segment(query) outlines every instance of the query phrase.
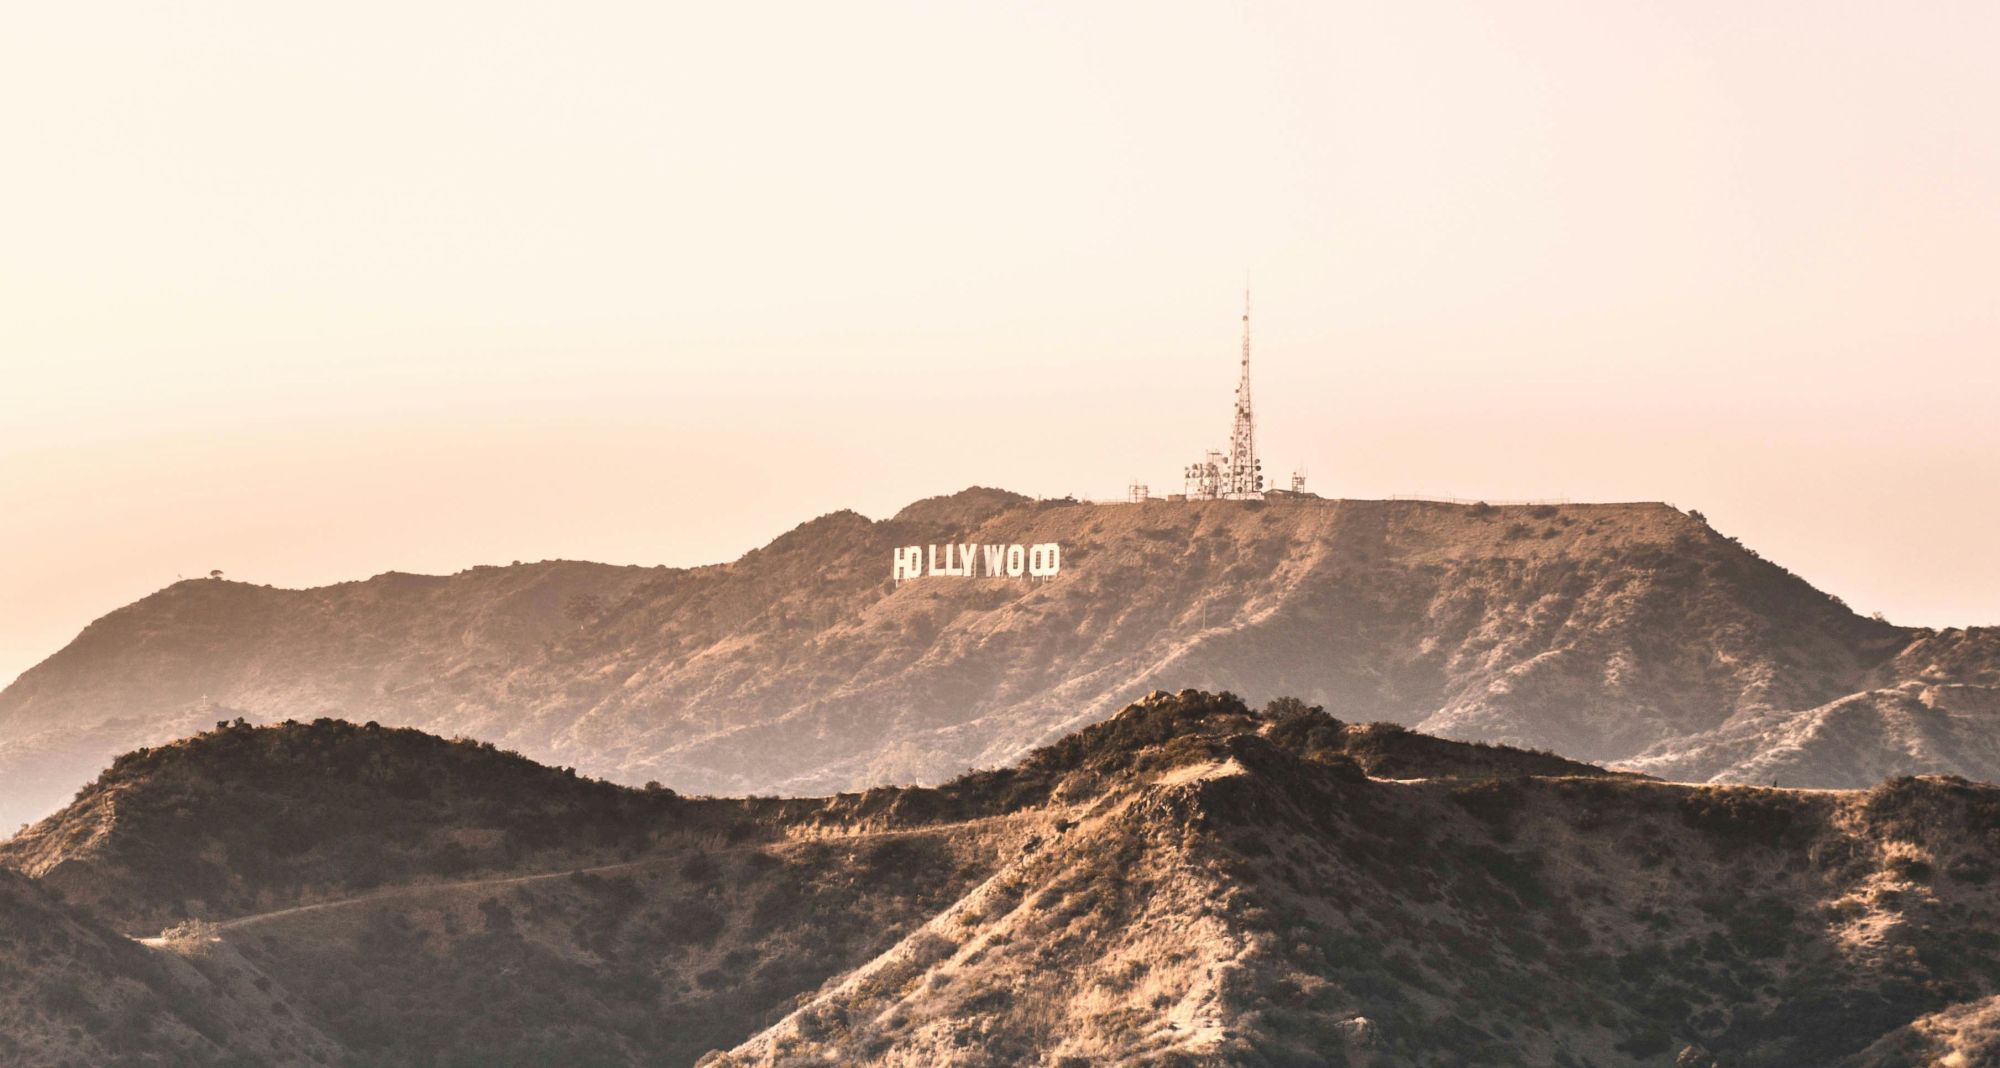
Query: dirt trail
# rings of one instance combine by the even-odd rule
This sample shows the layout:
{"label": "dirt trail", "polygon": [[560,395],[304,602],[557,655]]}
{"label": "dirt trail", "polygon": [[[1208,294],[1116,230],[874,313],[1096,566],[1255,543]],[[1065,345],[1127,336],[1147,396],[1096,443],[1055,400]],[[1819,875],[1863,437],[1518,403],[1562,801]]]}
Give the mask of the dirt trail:
{"label": "dirt trail", "polygon": [[[344,908],[397,898],[432,893],[451,893],[514,886],[554,879],[632,871],[685,860],[696,852],[709,856],[754,851],[788,844],[871,840],[949,831],[1017,819],[1018,812],[993,816],[889,830],[790,836],[782,838],[708,850],[682,850],[609,864],[508,876],[493,876],[456,882],[406,884],[355,896],[300,905],[218,921],[214,925],[217,934],[304,913]],[[166,944],[164,937],[127,936],[144,945],[158,949]]]}

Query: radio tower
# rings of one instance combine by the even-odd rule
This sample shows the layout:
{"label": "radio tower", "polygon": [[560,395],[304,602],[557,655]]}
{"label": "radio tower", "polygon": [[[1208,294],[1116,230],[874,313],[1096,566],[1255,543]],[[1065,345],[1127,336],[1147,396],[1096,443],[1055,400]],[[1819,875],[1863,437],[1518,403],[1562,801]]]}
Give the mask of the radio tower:
{"label": "radio tower", "polygon": [[1242,320],[1241,375],[1237,390],[1229,452],[1209,449],[1201,462],[1190,465],[1185,469],[1185,498],[1192,500],[1259,500],[1263,498],[1263,483],[1260,466],[1255,454],[1250,371],[1249,292],[1246,287]]}
{"label": "radio tower", "polygon": [[1246,287],[1244,310],[1242,318],[1241,375],[1237,390],[1228,464],[1221,495],[1228,499],[1262,499],[1263,482],[1260,467],[1255,454],[1250,369],[1250,293]]}

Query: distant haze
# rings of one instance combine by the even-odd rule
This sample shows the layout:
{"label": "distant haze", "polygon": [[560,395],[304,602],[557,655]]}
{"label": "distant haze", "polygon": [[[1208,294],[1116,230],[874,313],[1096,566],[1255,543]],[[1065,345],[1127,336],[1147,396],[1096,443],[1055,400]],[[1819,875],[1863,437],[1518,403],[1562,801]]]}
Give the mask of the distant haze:
{"label": "distant haze", "polygon": [[1181,466],[1227,433],[1240,289],[1254,282],[1259,443],[1273,477],[1303,463],[1324,495],[1667,500],[1689,508],[1859,608],[1910,624],[2000,623],[2000,300],[2000,4],[1469,3],[1198,5],[121,4],[20,6],[0,44],[0,476],[0,683],[56,649],[92,618],[187,574],[291,585],[553,557],[682,565],[729,559],[809,515],[850,506],[879,517],[917,497],[984,483],[1036,494],[1119,497],[1132,476],[1175,491]]}

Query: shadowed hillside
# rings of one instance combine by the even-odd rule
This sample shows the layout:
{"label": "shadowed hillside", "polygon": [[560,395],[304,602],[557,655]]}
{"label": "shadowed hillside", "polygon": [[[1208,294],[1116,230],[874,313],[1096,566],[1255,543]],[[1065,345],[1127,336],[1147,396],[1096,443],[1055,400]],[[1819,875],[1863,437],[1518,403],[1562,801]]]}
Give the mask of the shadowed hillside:
{"label": "shadowed hillside", "polygon": [[[714,1064],[939,1063],[978,1049],[989,1063],[1800,1065],[1877,1064],[1886,1048],[1974,1049],[2000,972],[1992,961],[1996,849],[1986,830],[2000,814],[2000,789],[1942,780],[1904,780],[1855,795],[1683,786],[1594,775],[1380,783],[1331,750],[1298,743],[1318,729],[1309,718],[1241,721],[1224,704],[1197,726],[1148,747],[1129,766],[1130,791],[1104,797],[1043,849],[1022,857],[944,915]],[[1189,697],[1119,717],[1179,716]]]}
{"label": "shadowed hillside", "polygon": [[322,720],[268,729],[228,723],[186,741],[122,756],[65,811],[0,846],[9,864],[135,928],[157,928],[182,917],[239,914],[427,878],[440,879],[638,850],[682,808],[671,792],[631,790],[540,765],[486,743],[450,742],[417,731]]}
{"label": "shadowed hillside", "polygon": [[399,703],[398,693],[439,690],[438,705],[456,708],[452,695],[471,691],[470,678],[490,679],[512,665],[540,660],[567,625],[565,605],[620,598],[664,569],[619,568],[587,563],[554,562],[506,567],[480,567],[448,577],[394,574],[301,592],[210,579],[183,581],[94,622],[58,655],[30,670],[0,694],[0,827],[51,811],[120,753],[194,734],[219,719],[248,714],[262,721],[317,717],[330,711],[352,710],[361,721],[385,704]]}
{"label": "shadowed hillside", "polygon": [[156,952],[124,938],[17,873],[0,868],[0,1064],[25,1068],[79,1064],[115,1068],[161,1065],[335,1064],[340,1048],[297,1015],[288,999],[229,948],[203,945],[184,954]]}
{"label": "shadowed hillside", "polygon": [[[1350,725],[1291,699],[1254,713],[1233,696],[1157,694],[1022,760],[942,785],[793,800],[685,798],[588,782],[475,744],[331,722],[222,730],[121,761],[72,806],[0,850],[0,861],[44,873],[44,888],[0,899],[0,922],[146,932],[173,918],[171,936],[99,953],[125,970],[193,968],[227,991],[257,989],[297,1049],[255,1063],[371,1065],[992,1064],[1878,1066],[1990,1047],[1992,999],[2000,994],[2000,789],[1944,779],[1903,779],[1860,793],[1665,784],[1522,750],[1439,741],[1386,725]],[[133,1018],[99,1008],[79,1013],[72,1049],[115,1048]],[[455,840],[471,853],[461,871],[433,871],[422,858]],[[210,864],[224,885],[193,901],[183,885]],[[254,862],[292,837],[296,864]],[[0,970],[31,967],[30,949],[0,952]],[[513,840],[540,813],[559,833]]]}
{"label": "shadowed hillside", "polygon": [[[266,721],[334,715],[491,739],[539,759],[632,784],[655,779],[683,792],[815,792],[899,782],[938,782],[968,767],[1000,765],[1157,687],[1222,687],[1261,698],[1289,692],[1361,719],[1394,721],[1446,736],[1510,742],[1680,778],[1852,787],[1913,771],[2000,777],[1994,631],[1917,632],[1866,619],[1690,516],[1660,504],[1482,507],[1408,501],[1165,502],[1100,506],[975,490],[918,503],[879,523],[845,511],[809,522],[730,564],[685,571],[564,564],[478,569],[445,578],[394,575],[304,592],[209,581],[184,582],[108,616],[0,695],[0,807],[18,819],[49,812],[117,752],[187,734],[221,717]],[[1061,543],[1063,572],[1049,581],[931,577],[891,583],[892,547],[942,543]]]}

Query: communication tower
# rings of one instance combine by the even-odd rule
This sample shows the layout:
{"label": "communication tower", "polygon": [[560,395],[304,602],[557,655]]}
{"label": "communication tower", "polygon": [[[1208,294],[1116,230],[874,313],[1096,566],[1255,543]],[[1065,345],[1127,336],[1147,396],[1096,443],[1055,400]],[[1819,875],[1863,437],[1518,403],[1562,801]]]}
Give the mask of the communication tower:
{"label": "communication tower", "polygon": [[1185,488],[1188,499],[1262,500],[1264,487],[1260,462],[1256,459],[1250,371],[1250,310],[1249,293],[1246,289],[1242,319],[1241,364],[1228,453],[1210,449],[1202,461],[1185,469]]}

